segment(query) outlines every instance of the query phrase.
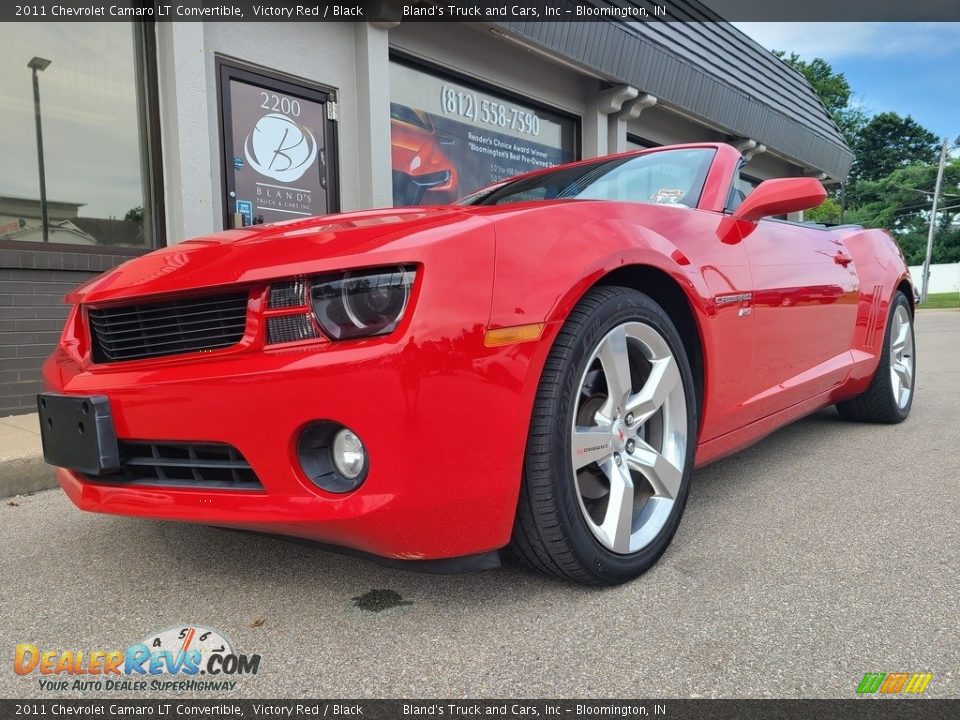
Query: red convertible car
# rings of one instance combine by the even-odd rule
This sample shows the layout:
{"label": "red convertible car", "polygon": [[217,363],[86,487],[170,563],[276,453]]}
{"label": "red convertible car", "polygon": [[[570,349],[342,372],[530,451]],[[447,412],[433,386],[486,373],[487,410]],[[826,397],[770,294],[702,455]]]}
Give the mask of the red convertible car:
{"label": "red convertible car", "polygon": [[619,584],[647,570],[666,549],[681,519],[694,467],[728,455],[801,416],[835,403],[844,419],[895,424],[912,408],[915,368],[911,279],[898,247],[887,233],[850,226],[832,228],[775,219],[821,203],[825,191],[814,178],[768,179],[744,198],[735,188],[743,158],[728,145],[706,143],[653,149],[581,162],[513,178],[448,206],[363,211],[232,230],[180,243],[127,262],[70,293],[72,308],[59,346],[43,367],[46,392],[38,397],[45,453],[69,498],[83,510],[199,523],[305,538],[397,560],[434,561],[452,568],[489,567],[504,547],[540,571],[587,584]]}

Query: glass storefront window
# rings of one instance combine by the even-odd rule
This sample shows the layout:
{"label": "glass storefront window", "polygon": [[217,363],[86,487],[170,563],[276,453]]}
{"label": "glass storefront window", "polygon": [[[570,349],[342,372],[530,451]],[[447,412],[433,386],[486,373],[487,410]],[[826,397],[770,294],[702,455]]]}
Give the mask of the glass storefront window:
{"label": "glass storefront window", "polygon": [[155,208],[151,196],[151,161],[144,72],[144,26],[133,23],[76,23],[23,23],[10,28],[0,46],[0,127],[0,168],[0,240],[75,246],[88,249],[124,247],[148,249],[155,246]]}
{"label": "glass storefront window", "polygon": [[578,121],[572,118],[478,88],[473,85],[414,67],[394,59],[390,68],[391,96],[391,149],[394,206],[449,203],[480,188],[518,174],[559,164],[577,159]]}

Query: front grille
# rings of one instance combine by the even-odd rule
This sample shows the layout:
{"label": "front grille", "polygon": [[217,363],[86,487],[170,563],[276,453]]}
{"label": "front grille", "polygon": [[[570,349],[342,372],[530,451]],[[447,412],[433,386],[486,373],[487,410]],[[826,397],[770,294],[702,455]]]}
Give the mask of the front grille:
{"label": "front grille", "polygon": [[243,335],[246,321],[248,294],[244,292],[189,299],[88,310],[94,362],[105,363],[157,357],[226,348],[239,342]]}
{"label": "front grille", "polygon": [[296,314],[268,318],[268,344],[275,344],[317,338],[318,334],[309,314]]}
{"label": "front grille", "polygon": [[118,473],[94,478],[97,482],[120,482],[137,485],[170,486],[246,490],[261,490],[262,486],[254,471],[240,452],[230,445],[219,443],[197,443],[130,441],[120,440],[119,447],[121,468]]}

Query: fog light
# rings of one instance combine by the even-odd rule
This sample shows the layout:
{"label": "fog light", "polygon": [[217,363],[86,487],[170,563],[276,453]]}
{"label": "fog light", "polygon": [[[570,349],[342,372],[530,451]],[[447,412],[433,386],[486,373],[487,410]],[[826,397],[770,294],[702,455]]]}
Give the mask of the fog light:
{"label": "fog light", "polygon": [[366,452],[359,438],[351,430],[344,428],[335,434],[333,446],[333,457],[335,466],[339,473],[350,480],[359,477],[366,465]]}
{"label": "fog light", "polygon": [[342,493],[353,491],[363,483],[369,471],[369,462],[366,449],[357,434],[340,424],[329,421],[314,421],[304,428],[297,441],[297,456],[301,469],[308,479],[319,487],[329,492]]}

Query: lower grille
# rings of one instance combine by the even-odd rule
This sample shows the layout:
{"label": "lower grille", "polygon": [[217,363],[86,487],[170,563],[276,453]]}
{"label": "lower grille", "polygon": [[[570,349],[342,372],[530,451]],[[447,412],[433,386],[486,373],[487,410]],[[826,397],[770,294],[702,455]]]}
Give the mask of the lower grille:
{"label": "lower grille", "polygon": [[248,292],[100,309],[90,309],[88,313],[93,359],[97,363],[105,363],[165,356],[192,352],[216,350],[232,346],[241,340],[246,325]]}
{"label": "lower grille", "polygon": [[120,482],[137,485],[170,486],[246,490],[263,490],[256,474],[240,452],[229,444],[213,443],[187,443],[130,441],[120,440],[119,445],[121,470],[115,474],[93,478],[98,482]]}

